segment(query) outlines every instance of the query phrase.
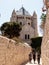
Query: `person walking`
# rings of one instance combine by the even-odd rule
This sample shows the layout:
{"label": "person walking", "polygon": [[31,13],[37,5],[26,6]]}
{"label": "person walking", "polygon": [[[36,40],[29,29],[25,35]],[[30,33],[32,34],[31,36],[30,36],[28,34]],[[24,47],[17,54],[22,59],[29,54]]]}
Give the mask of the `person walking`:
{"label": "person walking", "polygon": [[32,51],[34,63],[35,65],[36,55],[35,49]]}
{"label": "person walking", "polygon": [[40,53],[38,51],[37,58],[38,64],[40,64]]}
{"label": "person walking", "polygon": [[32,63],[31,61],[32,59],[32,52],[30,52],[29,57],[29,62]]}

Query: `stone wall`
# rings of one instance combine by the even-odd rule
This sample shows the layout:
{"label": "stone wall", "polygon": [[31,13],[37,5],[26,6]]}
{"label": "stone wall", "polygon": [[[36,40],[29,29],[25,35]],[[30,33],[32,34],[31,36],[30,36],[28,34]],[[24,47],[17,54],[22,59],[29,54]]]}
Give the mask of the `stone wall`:
{"label": "stone wall", "polygon": [[42,65],[46,65],[49,64],[49,8],[47,11],[47,15],[46,20],[44,33],[42,43],[41,50],[42,54],[41,52],[42,56]]}
{"label": "stone wall", "polygon": [[31,51],[31,47],[24,44],[19,44],[21,43],[17,44],[16,43],[16,42],[10,39],[0,36],[0,65],[23,65],[21,64],[27,61],[28,61],[29,56],[28,58],[28,56]]}

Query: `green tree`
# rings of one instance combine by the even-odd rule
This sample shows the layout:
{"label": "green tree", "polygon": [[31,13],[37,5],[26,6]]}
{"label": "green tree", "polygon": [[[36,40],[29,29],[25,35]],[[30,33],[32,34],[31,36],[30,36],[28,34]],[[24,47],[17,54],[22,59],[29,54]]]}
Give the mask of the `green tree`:
{"label": "green tree", "polygon": [[7,23],[3,23],[0,29],[2,34],[3,35],[8,36],[10,38],[14,37],[18,37],[20,34],[21,28],[19,24],[15,22],[5,22]]}
{"label": "green tree", "polygon": [[2,24],[0,28],[2,35],[5,35],[5,31],[9,25],[8,22],[6,22]]}
{"label": "green tree", "polygon": [[42,22],[41,23],[40,28],[44,31],[45,24],[46,18],[46,14],[42,13],[41,18],[40,18]]}

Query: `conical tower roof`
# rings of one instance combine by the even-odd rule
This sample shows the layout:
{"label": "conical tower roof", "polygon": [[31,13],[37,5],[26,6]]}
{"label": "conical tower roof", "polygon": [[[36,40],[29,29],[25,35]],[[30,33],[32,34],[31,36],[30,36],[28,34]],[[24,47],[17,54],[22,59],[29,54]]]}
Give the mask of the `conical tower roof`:
{"label": "conical tower roof", "polygon": [[37,15],[35,11],[34,10],[33,16],[36,16],[37,18]]}

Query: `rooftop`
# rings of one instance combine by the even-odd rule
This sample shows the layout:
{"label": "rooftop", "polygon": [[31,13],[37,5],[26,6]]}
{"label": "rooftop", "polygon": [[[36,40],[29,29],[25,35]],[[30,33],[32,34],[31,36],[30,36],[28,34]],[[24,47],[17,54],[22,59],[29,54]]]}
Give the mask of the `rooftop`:
{"label": "rooftop", "polygon": [[26,15],[30,16],[29,12],[27,11],[26,10],[23,6],[18,10],[17,9],[16,14],[19,15]]}

